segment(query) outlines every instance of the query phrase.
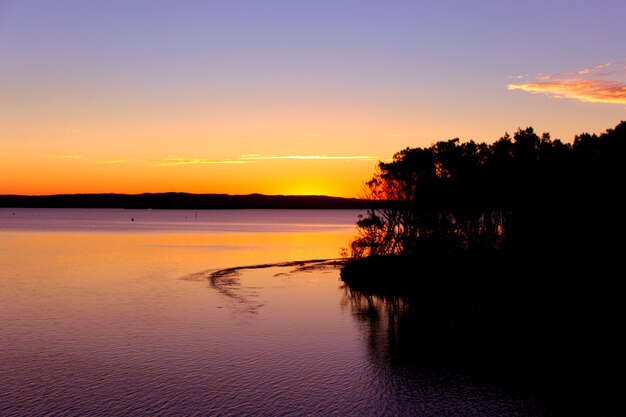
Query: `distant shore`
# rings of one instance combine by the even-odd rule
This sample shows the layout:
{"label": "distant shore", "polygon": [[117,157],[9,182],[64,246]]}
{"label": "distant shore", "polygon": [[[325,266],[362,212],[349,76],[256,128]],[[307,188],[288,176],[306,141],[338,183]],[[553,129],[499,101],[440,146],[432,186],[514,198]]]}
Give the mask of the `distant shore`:
{"label": "distant shore", "polygon": [[246,195],[212,194],[199,194],[170,192],[168,193],[117,194],[80,194],[30,195],[0,195],[0,207],[25,208],[116,208],[139,209],[365,209],[371,207],[371,202],[363,199],[312,195],[311,196],[250,194]]}

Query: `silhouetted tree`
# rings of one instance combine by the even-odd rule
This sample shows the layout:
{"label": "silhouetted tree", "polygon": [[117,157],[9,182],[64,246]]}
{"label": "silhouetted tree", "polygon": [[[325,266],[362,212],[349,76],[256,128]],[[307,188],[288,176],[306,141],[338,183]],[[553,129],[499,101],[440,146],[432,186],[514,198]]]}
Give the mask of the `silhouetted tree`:
{"label": "silhouetted tree", "polygon": [[357,222],[359,234],[351,244],[351,254],[355,258],[383,255],[419,255],[433,250],[446,252],[476,250],[546,251],[561,248],[571,249],[589,239],[601,239],[620,212],[616,211],[620,204],[625,177],[623,160],[626,150],[626,121],[598,136],[585,133],[576,137],[571,145],[552,139],[548,133],[537,135],[532,128],[518,129],[512,138],[507,134],[492,144],[470,142],[462,143],[457,139],[438,142],[427,148],[406,148],[394,155],[392,162],[380,162],[374,176],[367,184],[367,198],[378,203]]}

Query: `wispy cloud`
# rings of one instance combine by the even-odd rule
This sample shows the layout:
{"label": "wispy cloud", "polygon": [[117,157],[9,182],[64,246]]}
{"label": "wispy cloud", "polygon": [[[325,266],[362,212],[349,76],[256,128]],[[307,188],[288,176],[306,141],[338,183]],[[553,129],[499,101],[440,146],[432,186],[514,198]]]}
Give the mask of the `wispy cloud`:
{"label": "wispy cloud", "polygon": [[242,155],[241,159],[246,161],[269,160],[284,160],[288,159],[297,160],[373,160],[377,159],[376,157],[360,155],[356,156],[340,156],[318,155],[280,155],[264,156],[260,155],[256,156],[248,156]]}
{"label": "wispy cloud", "polygon": [[242,164],[249,163],[248,161],[240,159],[232,160],[228,159],[222,160],[200,159],[176,158],[171,158],[164,161],[152,164],[152,166],[166,166],[189,165],[195,165],[202,164],[206,165],[213,164]]}
{"label": "wispy cloud", "polygon": [[133,162],[133,160],[119,159],[115,159],[117,160],[107,160],[97,162],[100,164],[122,164],[124,163]]}
{"label": "wispy cloud", "polygon": [[574,79],[572,80],[564,80],[540,82],[536,83],[512,84],[507,85],[510,90],[514,90],[518,89],[524,91],[549,95],[558,98],[567,98],[576,99],[587,102],[616,103],[626,104],[626,84],[616,82],[599,80]]}
{"label": "wispy cloud", "polygon": [[573,72],[553,75],[544,74],[536,75],[531,80],[524,82],[507,84],[508,90],[520,90],[537,94],[543,94],[557,98],[566,98],[579,100],[584,102],[599,103],[609,103],[626,104],[626,63],[605,63]]}
{"label": "wispy cloud", "polygon": [[580,70],[579,69],[578,74],[582,74],[581,75],[594,73],[609,67],[613,64],[611,63],[604,63],[606,64],[602,64]]}
{"label": "wispy cloud", "polygon": [[170,158],[163,161],[151,164],[154,166],[169,166],[186,165],[203,164],[207,165],[216,164],[245,164],[254,163],[259,161],[276,160],[306,160],[329,161],[366,161],[377,160],[378,158],[371,156],[360,155],[350,156],[312,155],[273,155],[251,154],[244,154],[235,159],[206,159]]}

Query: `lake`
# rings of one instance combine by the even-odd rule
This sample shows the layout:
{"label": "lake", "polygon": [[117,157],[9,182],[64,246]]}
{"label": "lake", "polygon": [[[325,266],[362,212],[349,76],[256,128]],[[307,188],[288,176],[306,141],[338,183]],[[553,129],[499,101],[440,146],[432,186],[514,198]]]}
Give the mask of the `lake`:
{"label": "lake", "polygon": [[204,211],[60,209],[0,209],[0,416],[54,415],[59,416],[181,415],[360,416],[535,416],[552,415],[544,400],[533,393],[439,365],[430,365],[428,357],[408,358],[396,348],[406,335],[419,339],[419,329],[394,324],[389,301],[353,292],[343,286],[337,268],[327,264],[292,265],[240,270],[229,275],[210,275],[222,268],[338,257],[354,235],[358,211],[268,210]]}

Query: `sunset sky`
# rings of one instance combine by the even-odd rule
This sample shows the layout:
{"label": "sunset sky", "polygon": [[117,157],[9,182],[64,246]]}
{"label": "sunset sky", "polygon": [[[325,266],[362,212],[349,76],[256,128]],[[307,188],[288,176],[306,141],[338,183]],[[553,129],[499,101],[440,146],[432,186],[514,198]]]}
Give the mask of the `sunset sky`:
{"label": "sunset sky", "polygon": [[378,161],[390,159],[399,150],[453,138],[490,142],[527,125],[568,142],[581,132],[599,133],[626,119],[626,4],[625,0],[507,1],[230,0],[180,1],[168,0],[0,0],[0,194],[43,194],[89,192],[157,192],[303,194],[358,196]]}

